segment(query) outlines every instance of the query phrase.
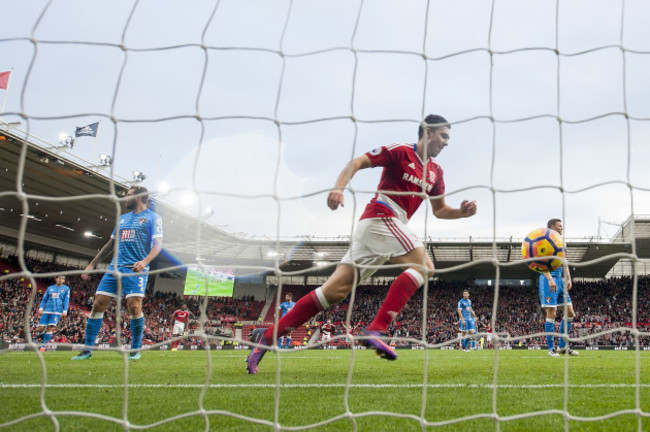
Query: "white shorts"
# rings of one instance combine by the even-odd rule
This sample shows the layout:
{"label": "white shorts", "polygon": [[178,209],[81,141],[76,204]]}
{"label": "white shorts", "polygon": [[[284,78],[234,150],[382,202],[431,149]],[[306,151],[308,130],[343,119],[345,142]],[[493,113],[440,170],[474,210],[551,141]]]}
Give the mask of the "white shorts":
{"label": "white shorts", "polygon": [[394,217],[379,218],[365,219],[359,221],[352,237],[350,247],[340,262],[344,264],[355,264],[365,266],[361,269],[358,284],[360,284],[375,273],[381,265],[393,257],[404,255],[424,245],[417,235],[398,219]]}
{"label": "white shorts", "polygon": [[330,340],[331,340],[331,333],[323,333],[322,341],[323,339],[323,341]]}
{"label": "white shorts", "polygon": [[172,333],[174,335],[183,335],[184,333],[185,323],[180,322],[175,320]]}

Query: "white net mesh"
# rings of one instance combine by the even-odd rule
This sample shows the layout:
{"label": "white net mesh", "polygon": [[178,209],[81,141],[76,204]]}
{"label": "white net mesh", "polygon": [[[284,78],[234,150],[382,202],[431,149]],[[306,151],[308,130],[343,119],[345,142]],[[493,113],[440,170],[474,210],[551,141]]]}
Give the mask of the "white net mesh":
{"label": "white net mesh", "polygon": [[[22,427],[43,416],[58,430],[61,419],[89,417],[130,429],[169,427],[188,417],[199,417],[205,430],[218,427],[223,418],[241,421],[230,428],[261,426],[282,430],[317,428],[365,429],[367,417],[376,416],[395,428],[474,425],[486,418],[496,430],[526,426],[525,420],[560,417],[566,431],[575,424],[606,428],[610,419],[632,416],[636,430],[648,428],[641,345],[648,332],[637,323],[640,311],[638,274],[647,273],[637,249],[634,215],[649,212],[648,154],[650,42],[646,21],[649,6],[643,1],[594,2],[438,1],[239,2],[223,1],[193,3],[138,1],[127,3],[50,1],[27,5],[14,1],[0,2],[5,20],[0,33],[0,69],[12,71],[3,106],[3,129],[10,131],[13,122],[22,122],[16,135],[51,151],[43,136],[57,136],[63,123],[90,124],[100,121],[99,138],[59,151],[62,160],[86,165],[111,179],[109,189],[86,195],[70,190],[57,197],[22,188],[28,148],[23,146],[11,173],[16,186],[0,193],[0,198],[15,202],[21,218],[15,250],[19,270],[3,277],[3,281],[26,278],[32,286],[22,323],[33,328],[38,280],[60,274],[79,276],[78,268],[36,271],[24,257],[28,248],[40,241],[28,229],[35,202],[72,203],[81,199],[109,202],[118,217],[122,190],[133,169],[145,171],[150,187],[169,205],[186,205],[190,236],[166,247],[195,256],[194,266],[216,257],[244,272],[270,272],[280,283],[273,300],[281,302],[286,282],[306,277],[314,269],[286,269],[286,255],[265,255],[268,250],[281,250],[287,237],[350,235],[355,221],[376,186],[376,173],[359,175],[350,186],[347,206],[338,213],[325,213],[324,198],[344,162],[376,146],[413,139],[415,129],[427,113],[441,113],[453,123],[453,143],[442,155],[449,203],[469,196],[479,202],[481,217],[444,224],[445,237],[487,237],[492,245],[483,256],[472,256],[468,263],[440,269],[439,276],[487,263],[494,267],[489,298],[491,327],[497,330],[500,314],[507,313],[500,293],[514,294],[501,284],[501,272],[516,264],[500,258],[499,239],[517,237],[555,215],[564,219],[568,236],[589,236],[595,219],[632,220],[621,240],[629,249],[575,263],[574,270],[622,257],[632,268],[625,305],[629,323],[582,331],[575,342],[617,335],[629,338],[636,355],[624,367],[629,379],[616,383],[572,383],[573,369],[568,358],[555,370],[563,382],[519,383],[498,349],[488,359],[492,371],[485,382],[469,384],[440,377],[429,349],[414,363],[397,370],[396,380],[375,384],[359,373],[359,355],[353,349],[336,382],[304,382],[282,363],[297,367],[276,348],[264,361],[277,365],[272,381],[253,383],[243,374],[232,382],[214,383],[222,362],[209,355],[193,359],[206,369],[200,383],[130,382],[131,366],[123,355],[123,373],[118,381],[98,379],[96,384],[51,383],[47,359],[38,351],[38,383],[14,383],[5,377],[0,393],[8,399],[13,389],[39,389],[38,409],[16,416],[1,417],[0,428]],[[133,421],[138,389],[198,389],[193,407],[155,421]],[[428,285],[406,310],[420,316],[416,338],[402,333],[394,341],[434,348],[454,346],[456,334],[439,340],[429,334],[435,309],[441,307],[440,295]],[[51,410],[48,391],[85,389],[115,391],[121,413],[107,416],[92,408]],[[571,403],[575,389],[633,390],[630,404],[596,411],[596,415],[574,414]],[[248,400],[222,404],[213,402],[215,390],[224,398],[241,389],[272,390],[272,415],[263,417],[242,408]],[[468,394],[488,402],[486,409],[441,416],[432,404],[450,410],[440,398],[444,389],[479,390]],[[310,398],[333,389],[342,389],[336,411],[287,421],[285,411],[306,406]],[[391,402],[408,389],[416,391],[409,410],[400,410],[401,404],[360,405],[359,400],[372,397],[358,390],[378,390]],[[201,301],[197,339],[207,346],[226,340],[208,329],[209,301]],[[234,262],[252,241],[243,232],[267,239],[259,264]],[[505,347],[544,336],[541,325],[516,334],[495,333],[495,341]],[[410,226],[428,240],[441,226],[421,210]],[[503,410],[502,393],[516,387],[528,410]],[[563,391],[561,408],[534,402],[538,389]],[[354,321],[356,292],[339,308],[347,324]],[[197,220],[227,225],[217,242]],[[111,156],[112,164],[92,165],[99,153]],[[116,309],[114,327],[123,328],[124,310]],[[118,330],[113,349],[122,352],[125,341]],[[354,331],[334,338],[354,345]],[[303,399],[286,391],[314,390]],[[415,368],[417,377],[399,381]],[[36,348],[27,331],[28,348]],[[309,347],[324,345],[313,339]]]}

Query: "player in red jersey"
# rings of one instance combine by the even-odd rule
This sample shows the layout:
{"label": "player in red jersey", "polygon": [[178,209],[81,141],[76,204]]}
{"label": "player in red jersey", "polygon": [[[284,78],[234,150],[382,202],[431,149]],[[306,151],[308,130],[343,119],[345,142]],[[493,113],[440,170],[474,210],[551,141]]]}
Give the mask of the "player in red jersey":
{"label": "player in red jersey", "polygon": [[488,324],[486,327],[486,331],[487,335],[486,340],[487,344],[487,348],[490,349],[492,348],[493,341],[492,340],[492,329],[491,324]]}
{"label": "player in red jersey", "polygon": [[[189,316],[195,317],[187,308],[187,306],[184,302],[181,306],[181,309],[177,310],[172,314],[172,318],[174,319],[174,323],[172,332],[172,336],[181,336],[184,334],[186,322],[188,322]],[[172,342],[172,351],[177,351],[177,348],[180,343],[180,340],[175,340],[177,341]]]}
{"label": "player in red jersey", "polygon": [[[332,323],[331,319],[328,319],[326,323],[325,323],[321,326],[322,338],[322,342],[330,341],[335,328],[335,327]],[[326,348],[325,344],[322,348]]]}
{"label": "player in red jersey", "polygon": [[[400,265],[405,269],[390,286],[389,291],[373,322],[363,332],[364,344],[376,350],[379,356],[393,361],[398,357],[392,348],[381,339],[391,321],[396,318],[410,298],[433,272],[433,263],[425,251],[423,243],[406,225],[425,197],[430,200],[433,212],[437,218],[454,219],[472,216],[477,210],[475,201],[463,201],[458,209],[447,205],[443,196],[445,189],[442,167],[433,159],[449,144],[450,124],[442,116],[428,115],[419,127],[417,144],[395,144],[375,149],[350,161],[341,172],[327,199],[328,208],[335,210],[344,203],[344,190],[348,183],[359,170],[379,166],[383,167],[377,193],[366,207],[354,232],[350,248],[335,271],[325,284],[300,299],[291,311],[277,322],[277,333],[278,338],[322,311],[343,300],[349,293],[378,269],[365,266],[378,266],[388,261]],[[273,340],[275,329],[271,327],[267,329],[255,329],[251,340],[257,344],[248,358],[247,369],[250,374],[257,374],[258,365]]]}

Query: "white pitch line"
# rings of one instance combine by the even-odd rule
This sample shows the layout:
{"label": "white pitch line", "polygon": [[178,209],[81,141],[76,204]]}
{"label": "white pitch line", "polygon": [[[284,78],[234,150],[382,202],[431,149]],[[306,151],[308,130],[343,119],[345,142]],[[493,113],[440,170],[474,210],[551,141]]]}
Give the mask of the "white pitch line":
{"label": "white pitch line", "polygon": [[[46,384],[45,387],[54,389],[61,388],[124,388],[123,384]],[[203,388],[204,384],[128,384],[129,388],[155,389],[160,388]],[[564,388],[563,384],[499,384],[495,387],[502,389],[533,389],[556,388]],[[494,389],[494,384],[428,384],[427,388],[455,388],[478,389]],[[422,384],[351,384],[349,388],[422,388]],[[276,388],[276,384],[209,384],[207,388]],[[636,384],[569,384],[567,388],[636,388]],[[280,384],[279,388],[346,388],[347,384]],[[41,384],[12,384],[0,383],[0,388],[5,389],[32,388],[41,388]],[[640,384],[639,388],[650,388],[650,384]]]}

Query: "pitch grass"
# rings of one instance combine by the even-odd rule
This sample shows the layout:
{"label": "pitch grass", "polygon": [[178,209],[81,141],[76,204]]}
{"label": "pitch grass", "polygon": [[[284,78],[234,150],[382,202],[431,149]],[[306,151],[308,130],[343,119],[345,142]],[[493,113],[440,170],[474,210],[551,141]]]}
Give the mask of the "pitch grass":
{"label": "pitch grass", "polygon": [[[140,428],[153,425],[149,430],[162,431],[205,430],[207,420],[211,431],[269,431],[288,427],[293,428],[336,420],[310,429],[320,431],[351,431],[355,429],[361,431],[422,431],[420,420],[436,424],[426,430],[457,431],[510,431],[549,430],[594,431],[650,430],[650,419],[632,414],[621,414],[605,420],[589,421],[566,420],[560,413],[539,413],[548,410],[563,410],[565,400],[563,384],[566,371],[569,379],[567,406],[569,415],[590,418],[637,408],[635,383],[637,354],[633,351],[582,351],[578,358],[549,358],[544,351],[513,350],[498,352],[497,392],[493,392],[495,351],[464,352],[444,350],[428,351],[427,392],[423,392],[426,352],[419,350],[400,350],[398,361],[388,362],[365,350],[311,350],[284,352],[278,358],[274,352],[266,355],[256,376],[246,375],[244,359],[248,351],[211,351],[211,387],[203,389],[208,372],[207,351],[143,352],[141,361],[128,363],[128,404],[124,412],[124,357],[116,352],[99,352],[89,361],[70,361],[73,352],[44,352],[48,386],[41,401],[42,368],[39,356],[32,352],[13,352],[0,354],[0,430],[23,431],[55,431],[55,423],[45,410],[52,411],[61,431],[109,430],[124,431],[123,419]],[[640,410],[650,414],[650,352],[640,352]],[[443,425],[438,423],[478,415],[494,415],[493,404],[499,417],[507,419],[498,423],[492,418],[481,418]],[[278,365],[280,365],[278,418],[274,417]],[[113,419],[102,419],[79,416],[81,410]],[[517,419],[508,417],[536,412],[540,415]],[[346,384],[349,370],[352,374],[350,387],[346,397]],[[200,406],[209,413],[201,415]]]}

